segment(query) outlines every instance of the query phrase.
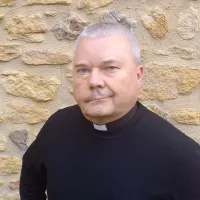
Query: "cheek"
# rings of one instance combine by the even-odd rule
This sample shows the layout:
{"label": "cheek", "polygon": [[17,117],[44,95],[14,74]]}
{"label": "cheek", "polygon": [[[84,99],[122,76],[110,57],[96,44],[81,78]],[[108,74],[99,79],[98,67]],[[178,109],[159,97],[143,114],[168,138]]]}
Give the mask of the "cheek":
{"label": "cheek", "polygon": [[114,87],[113,89],[117,95],[116,94],[116,98],[117,96],[123,99],[124,100],[126,100],[127,97],[131,97],[137,93],[138,88],[138,84],[137,79],[134,73],[132,76],[128,76],[127,78],[127,76],[114,82],[113,87]]}
{"label": "cheek", "polygon": [[82,100],[85,95],[86,95],[87,91],[87,84],[80,81],[76,81],[76,79],[73,83],[73,91],[74,97],[78,102],[78,100]]}

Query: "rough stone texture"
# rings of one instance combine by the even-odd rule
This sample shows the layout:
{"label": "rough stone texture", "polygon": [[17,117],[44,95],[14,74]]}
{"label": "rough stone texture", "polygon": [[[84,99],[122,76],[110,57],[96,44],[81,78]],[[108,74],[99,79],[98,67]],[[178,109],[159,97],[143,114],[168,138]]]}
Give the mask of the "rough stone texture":
{"label": "rough stone texture", "polygon": [[44,34],[33,34],[29,35],[23,36],[23,40],[30,43],[40,43],[44,41]]}
{"label": "rough stone texture", "polygon": [[106,6],[114,1],[112,0],[79,0],[78,3],[78,9],[82,9],[85,8],[89,10],[90,11],[92,11],[98,8]]}
{"label": "rough stone texture", "polygon": [[11,156],[0,156],[0,173],[3,175],[11,175],[20,173],[21,169],[21,159],[17,157]]}
{"label": "rough stone texture", "polygon": [[[22,39],[34,42],[32,41],[38,41],[38,37],[40,38],[42,33],[45,33],[47,30],[47,26],[45,22],[43,20],[43,16],[39,14],[35,15],[31,15],[27,16],[23,15],[19,15],[15,16],[9,20],[6,24],[5,29],[11,37],[11,39]],[[36,35],[40,34],[39,35],[39,36]]]}
{"label": "rough stone texture", "polygon": [[72,60],[71,56],[70,54],[65,52],[60,52],[51,50],[41,50],[37,49],[39,50],[29,50],[24,52],[22,56],[22,59],[24,63],[31,65],[49,65],[58,64],[56,65],[63,64],[69,64]]}
{"label": "rough stone texture", "polygon": [[152,10],[151,15],[145,15],[142,17],[142,21],[147,30],[149,31],[154,38],[161,38],[165,37],[168,31],[167,21],[164,13],[161,11],[157,9],[153,11]]}
{"label": "rough stone texture", "polygon": [[151,111],[155,113],[161,117],[167,120],[168,120],[170,116],[169,113],[168,113],[164,111],[159,107],[156,105],[147,105],[146,107]]}
{"label": "rough stone texture", "polygon": [[23,123],[34,124],[46,121],[48,119],[49,115],[49,114],[48,110],[36,104],[27,104],[29,103],[15,101],[6,105],[6,108],[4,113],[5,117],[5,121],[11,122],[14,123],[19,124]]}
{"label": "rough stone texture", "polygon": [[0,186],[1,188],[4,184],[4,181],[0,180]]}
{"label": "rough stone texture", "polygon": [[24,0],[24,4],[23,2],[24,5],[30,5],[28,6],[35,5],[69,5],[73,2],[70,0]]}
{"label": "rough stone texture", "polygon": [[191,6],[187,11],[183,12],[181,12],[178,20],[177,33],[181,38],[186,40],[193,39],[197,33],[198,31],[198,17],[199,19],[198,13],[198,9],[196,9]]}
{"label": "rough stone texture", "polygon": [[0,196],[0,200],[20,200],[20,196],[18,195],[11,195],[5,194],[2,196]]}
{"label": "rough stone texture", "polygon": [[25,130],[16,130],[10,133],[9,136],[10,140],[18,146],[20,150],[25,151],[26,151],[28,147],[27,142],[28,135],[28,131],[24,129]]}
{"label": "rough stone texture", "polygon": [[20,183],[20,181],[18,180],[16,181],[10,181],[9,184],[9,188],[13,190],[18,189],[19,189]]}
{"label": "rough stone texture", "polygon": [[60,13],[56,11],[46,11],[44,14],[48,17],[54,17]]}
{"label": "rough stone texture", "polygon": [[7,143],[6,138],[2,135],[0,135],[0,152],[5,152],[7,149]]}
{"label": "rough stone texture", "polygon": [[72,73],[66,73],[66,77],[68,81],[69,80],[72,84],[73,78]]}
{"label": "rough stone texture", "polygon": [[188,94],[192,92],[199,84],[200,86],[200,69],[193,69],[189,67],[179,66],[160,65],[155,63],[151,63],[150,65],[146,65],[145,71],[144,82],[142,90],[140,92],[140,98],[141,100],[154,99],[162,101],[177,98],[179,94]]}
{"label": "rough stone texture", "polygon": [[192,59],[197,58],[198,54],[197,55],[197,50],[189,48],[183,48],[176,46],[178,45],[173,45],[175,46],[170,47],[170,49],[173,54],[177,54],[178,55],[182,58],[188,60]]}
{"label": "rough stone texture", "polygon": [[58,90],[59,85],[61,84],[59,80],[53,77],[49,78],[43,76],[37,75],[29,74],[25,72],[17,72],[13,71],[11,72],[3,73],[2,84],[6,92],[13,95],[18,96],[29,98],[38,101],[47,101],[53,99],[57,90]]}
{"label": "rough stone texture", "polygon": [[83,29],[88,25],[89,25],[89,22],[84,21],[79,17],[73,14],[66,17],[57,21],[55,25],[52,27],[52,31],[58,40],[62,40],[66,39],[71,40],[75,40]]}
{"label": "rough stone texture", "polygon": [[69,92],[72,94],[73,94],[73,85],[72,84],[73,80],[72,73],[68,73],[67,72],[66,77],[69,82],[68,87]]}
{"label": "rough stone texture", "polygon": [[169,56],[171,52],[168,50],[162,49],[158,49],[154,51],[154,54],[164,56]]}
{"label": "rough stone texture", "polygon": [[182,109],[180,110],[179,110],[174,113],[173,114],[173,119],[180,123],[184,124],[199,125],[200,125],[200,113],[199,111],[195,111],[190,109]]}
{"label": "rough stone texture", "polygon": [[191,48],[181,47],[177,45],[172,45],[174,46],[171,46],[167,49],[156,49],[154,52],[154,54],[164,56],[174,55],[178,55],[181,58],[186,60],[197,59],[200,54],[198,50],[193,48]]}
{"label": "rough stone texture", "polygon": [[3,19],[4,15],[4,13],[0,12],[0,20]]}
{"label": "rough stone texture", "polygon": [[0,7],[3,6],[12,6],[16,4],[16,0],[0,0]]}
{"label": "rough stone texture", "polygon": [[9,61],[20,56],[20,46],[18,45],[0,45],[0,61]]}
{"label": "rough stone texture", "polygon": [[110,23],[118,23],[123,25],[131,29],[135,29],[136,28],[137,22],[136,20],[131,18],[127,18],[125,14],[123,14],[118,11],[107,11],[103,13],[101,17],[101,21],[103,22]]}
{"label": "rough stone texture", "polygon": [[146,50],[146,45],[141,45],[140,48],[140,58],[142,62],[145,56]]}

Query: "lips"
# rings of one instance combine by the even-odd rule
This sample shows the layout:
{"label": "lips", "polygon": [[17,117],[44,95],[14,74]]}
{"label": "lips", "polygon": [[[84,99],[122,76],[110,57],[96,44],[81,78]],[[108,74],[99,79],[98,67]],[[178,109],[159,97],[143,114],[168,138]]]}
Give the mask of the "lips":
{"label": "lips", "polygon": [[91,101],[93,101],[106,99],[108,97],[103,97],[105,98],[96,98]]}
{"label": "lips", "polygon": [[92,98],[87,100],[87,102],[96,101],[104,100],[105,99],[110,98],[108,97],[99,97],[97,98]]}
{"label": "lips", "polygon": [[88,97],[88,98],[85,99],[85,102],[96,101],[104,100],[105,99],[113,96],[114,94],[110,89],[105,87],[106,88],[101,88],[97,87],[93,89],[92,88]]}

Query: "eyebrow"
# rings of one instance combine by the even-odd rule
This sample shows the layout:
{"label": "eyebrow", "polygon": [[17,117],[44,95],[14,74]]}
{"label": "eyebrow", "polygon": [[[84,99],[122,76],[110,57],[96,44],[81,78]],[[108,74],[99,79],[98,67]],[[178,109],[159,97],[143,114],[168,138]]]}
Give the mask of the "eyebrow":
{"label": "eyebrow", "polygon": [[74,63],[74,67],[78,68],[81,67],[88,67],[89,65],[85,63],[80,63],[82,62],[75,64]]}
{"label": "eyebrow", "polygon": [[[101,62],[99,66],[106,65],[115,64],[119,64],[121,63],[117,60],[115,59],[107,59],[109,60],[105,60]],[[78,68],[81,67],[89,67],[91,66],[83,62],[78,62],[80,63],[76,63],[75,62],[74,67]]]}
{"label": "eyebrow", "polygon": [[108,59],[110,60],[105,60],[100,64],[103,65],[109,65],[115,63],[119,64],[120,62],[118,60],[114,59]]}

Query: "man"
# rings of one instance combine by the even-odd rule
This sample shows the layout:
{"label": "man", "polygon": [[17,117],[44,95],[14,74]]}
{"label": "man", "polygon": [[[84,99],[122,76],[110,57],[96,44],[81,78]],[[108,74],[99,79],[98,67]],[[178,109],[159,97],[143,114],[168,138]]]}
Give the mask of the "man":
{"label": "man", "polygon": [[200,200],[200,146],[170,124],[155,114],[149,111],[138,101],[138,93],[142,83],[143,68],[140,62],[139,49],[132,33],[126,28],[120,25],[103,23],[89,26],[82,32],[77,41],[75,50],[73,72],[73,83],[74,95],[77,105],[62,109],[52,115],[43,127],[35,140],[24,155],[21,176],[20,188],[21,200],[44,200],[46,188],[49,200],[59,200],[63,199],[70,200]]}

